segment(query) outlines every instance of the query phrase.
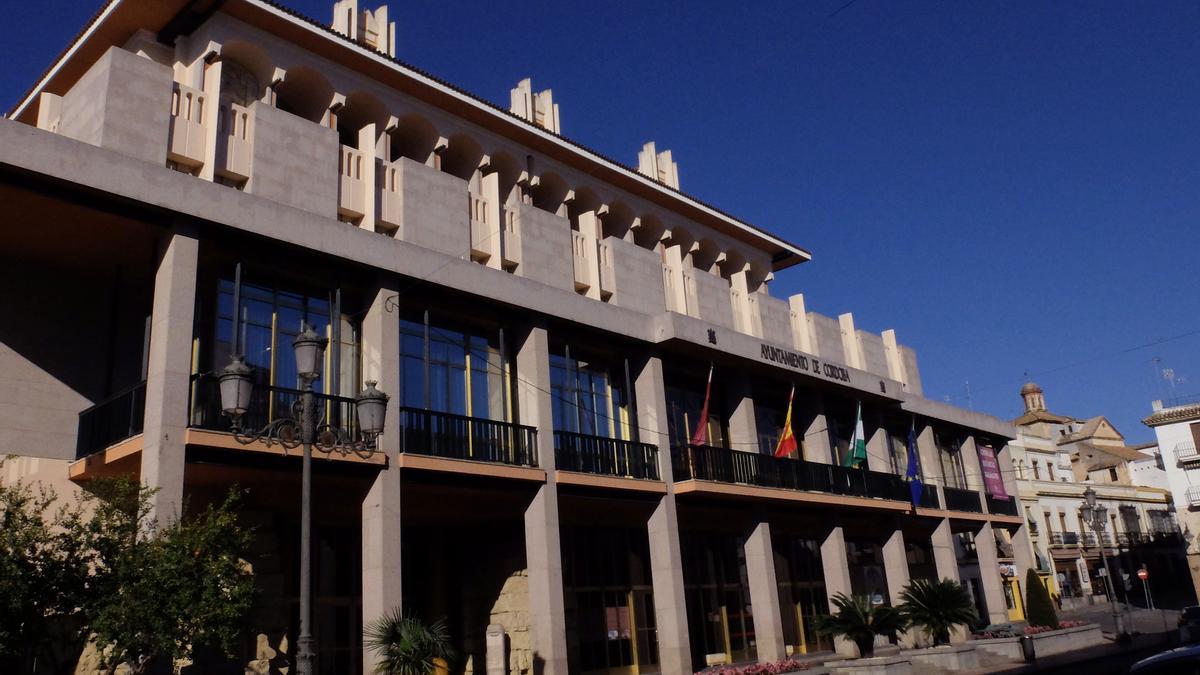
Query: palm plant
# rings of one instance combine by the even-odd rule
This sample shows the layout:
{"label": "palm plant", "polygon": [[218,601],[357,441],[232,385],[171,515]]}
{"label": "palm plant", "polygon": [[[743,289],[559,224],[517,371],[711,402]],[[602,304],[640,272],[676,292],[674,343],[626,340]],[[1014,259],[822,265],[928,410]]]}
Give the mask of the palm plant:
{"label": "palm plant", "polygon": [[838,592],[831,600],[837,612],[819,617],[817,623],[817,630],[824,634],[843,637],[855,643],[862,658],[873,656],[874,639],[876,635],[892,636],[905,627],[905,622],[899,611],[889,605],[873,605],[867,596],[849,596]]}
{"label": "palm plant", "polygon": [[950,579],[936,581],[925,579],[915,579],[904,588],[900,595],[902,602],[899,608],[903,617],[909,625],[918,627],[933,640],[935,645],[949,644],[950,632],[955,625],[971,625],[977,618],[973,600],[963,585]]}
{"label": "palm plant", "polygon": [[365,631],[365,645],[381,657],[375,668],[385,675],[429,675],[454,657],[450,644],[449,632],[443,619],[427,625],[415,616],[404,614],[398,607],[372,623]]}

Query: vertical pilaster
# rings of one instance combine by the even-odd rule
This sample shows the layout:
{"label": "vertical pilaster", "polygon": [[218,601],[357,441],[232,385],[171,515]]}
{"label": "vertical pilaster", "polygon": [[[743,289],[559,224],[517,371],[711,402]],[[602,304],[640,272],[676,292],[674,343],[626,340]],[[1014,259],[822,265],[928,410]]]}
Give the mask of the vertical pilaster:
{"label": "vertical pilaster", "polygon": [[491,170],[481,176],[481,189],[486,205],[486,214],[485,218],[487,225],[486,239],[478,246],[490,253],[486,265],[494,269],[501,269],[502,265],[501,254],[501,235],[503,206],[500,188],[500,175],[498,171]]}
{"label": "vertical pilaster", "polygon": [[[362,357],[363,381],[374,380],[380,390],[389,394],[384,433],[377,439],[378,449],[388,458],[388,466],[378,473],[362,504],[362,625],[366,627],[402,604],[401,497],[401,479],[398,465],[400,442],[399,316],[386,310],[389,304],[394,304],[395,286],[390,284],[379,287],[362,324]],[[364,673],[373,673],[378,655],[364,647]]]}
{"label": "vertical pilaster", "polygon": [[521,375],[517,387],[521,423],[536,427],[539,463],[547,473],[547,482],[539,488],[524,515],[528,584],[529,623],[532,650],[542,659],[542,672],[548,675],[568,674],[562,564],[554,451],[548,333],[544,327],[535,326],[527,329],[517,350],[517,370]]}
{"label": "vertical pilaster", "polygon": [[941,506],[945,509],[946,503],[943,488],[946,484],[934,436],[934,431],[932,425],[924,424],[917,437],[918,453],[922,470],[923,482],[936,485]]}
{"label": "vertical pilaster", "polygon": [[[805,393],[798,391],[795,410],[808,409],[811,413],[808,424],[802,428],[798,427],[794,430],[803,433],[804,452],[802,459],[813,462],[828,464],[832,463],[833,457],[828,428],[828,424],[824,409],[822,396],[818,393]],[[800,401],[804,401],[802,409]]]}
{"label": "vertical pilaster", "polygon": [[[887,430],[882,426],[882,416],[875,416],[874,421],[879,423],[869,435],[866,440],[868,459],[868,468],[873,471],[888,473],[893,473],[890,455],[888,448]],[[864,410],[864,417],[869,413]]]}
{"label": "vertical pilaster", "polygon": [[655,507],[647,523],[660,667],[663,673],[693,672],[688,629],[682,559],[672,464],[670,460],[670,445],[665,387],[661,359],[649,356],[638,370],[634,383],[638,423],[642,442],[657,444],[660,474],[667,487],[667,492]]}
{"label": "vertical pilaster", "polygon": [[979,459],[976,441],[974,436],[969,436],[963,441],[960,452],[966,477],[967,487],[972,490],[981,491],[983,490],[982,470]]}
{"label": "vertical pilaster", "polygon": [[727,408],[730,412],[728,422],[730,448],[747,452],[758,452],[758,438],[751,384],[748,376],[743,372],[738,371],[725,378],[727,385]]}
{"label": "vertical pilaster", "polygon": [[[1030,569],[1037,569],[1036,558],[1033,545],[1030,537],[1027,524],[1022,524],[1011,536],[1014,561],[1017,573],[1017,578],[1021,585],[1022,590],[1025,591],[1026,577]],[[1021,603],[1024,604],[1024,596]]]}
{"label": "vertical pilaster", "polygon": [[150,345],[148,357],[144,415],[143,449],[141,459],[141,482],[157,491],[151,498],[151,517],[164,524],[181,516],[184,488],[185,458],[185,436],[188,423],[188,406],[192,357],[193,325],[196,297],[199,241],[190,235],[176,231],[166,236],[160,251],[153,295]]}
{"label": "vertical pilaster", "polygon": [[[898,607],[901,603],[901,593],[910,580],[905,541],[902,530],[896,528],[885,540],[882,549],[885,575],[889,591],[889,601],[892,607]],[[915,646],[915,639],[916,633],[912,631],[907,631],[898,636],[902,647],[909,648]]]}
{"label": "vertical pilaster", "polygon": [[1007,613],[1003,590],[996,544],[993,529],[990,523],[984,523],[975,534],[975,547],[977,552],[981,583],[989,616],[989,621],[993,623],[1002,623],[1007,621]]}
{"label": "vertical pilaster", "polygon": [[744,544],[744,550],[756,641],[757,657],[760,662],[770,662],[783,659],[786,655],[774,556],[769,523],[761,520],[755,527]]}
{"label": "vertical pilaster", "polygon": [[[832,528],[821,544],[820,548],[825,586],[830,605],[830,611],[834,611],[832,604],[833,597],[840,593],[848,596],[852,594],[851,585],[848,568],[848,557],[843,528],[839,526]],[[854,643],[839,636],[834,639],[835,651],[839,654],[851,657],[857,656],[857,649]]]}
{"label": "vertical pilaster", "polygon": [[380,195],[379,184],[376,180],[378,151],[377,124],[373,122],[365,125],[358,131],[358,148],[362,155],[364,163],[361,174],[361,188],[365,193],[363,197],[363,216],[360,227],[374,232],[377,221],[377,211]]}

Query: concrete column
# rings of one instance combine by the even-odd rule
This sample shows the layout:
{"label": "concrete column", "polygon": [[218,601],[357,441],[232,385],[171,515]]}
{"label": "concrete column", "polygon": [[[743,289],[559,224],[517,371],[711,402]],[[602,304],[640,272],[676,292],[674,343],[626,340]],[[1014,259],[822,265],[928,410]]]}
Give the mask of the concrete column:
{"label": "concrete column", "polygon": [[[896,528],[884,542],[882,549],[885,575],[889,592],[889,601],[892,607],[898,607],[901,603],[901,593],[910,580],[905,541],[902,530]],[[899,641],[902,647],[910,648],[916,645],[917,632],[910,630],[899,634]]]}
{"label": "concrete column", "polygon": [[1021,603],[1023,607],[1026,590],[1025,586],[1028,570],[1037,568],[1036,559],[1032,542],[1028,530],[1028,525],[1021,525],[1012,533],[1011,538],[1015,568],[1017,573],[1017,577],[1020,582],[1022,593]]}
{"label": "concrete column", "polygon": [[[997,451],[997,459],[1001,472],[1006,491],[1010,497],[1018,498],[1018,490],[1016,470],[1012,454],[1011,446],[1007,443]],[[1019,510],[1021,506],[1018,499],[1017,504]]]}
{"label": "concrete column", "polygon": [[838,316],[842,344],[847,366],[858,369],[863,369],[863,358],[861,346],[856,330],[852,313],[845,313]]}
{"label": "concrete column", "polygon": [[775,563],[769,523],[762,521],[757,524],[744,544],[744,549],[757,648],[757,657],[760,662],[770,662],[780,660],[786,657]]}
{"label": "concrete column", "polygon": [[219,117],[222,113],[220,109],[220,89],[223,64],[220,60],[210,63],[202,62],[198,64],[201,71],[201,86],[206,100],[204,110],[202,111],[205,136],[203,164],[200,168],[198,175],[201,179],[212,181],[215,175],[216,151],[218,136]]}
{"label": "concrete column", "polygon": [[482,175],[480,183],[482,194],[486,202],[487,239],[480,243],[479,247],[489,252],[489,256],[486,265],[494,269],[501,269],[501,235],[503,206],[500,185],[500,173],[496,171],[491,171]]}
{"label": "concrete column", "polygon": [[1007,621],[1007,611],[1003,591],[996,544],[992,527],[990,523],[984,523],[975,534],[975,542],[981,581],[989,615],[989,621],[993,623],[1003,623]]}
{"label": "concrete column", "polygon": [[192,360],[193,321],[195,312],[199,240],[177,231],[166,237],[160,251],[153,295],[150,347],[148,356],[141,477],[142,484],[158,490],[151,498],[151,517],[164,524],[181,516],[184,492],[185,452],[185,435],[188,424],[188,406]]}
{"label": "concrete column", "polygon": [[[362,626],[368,626],[402,603],[401,510],[401,481],[398,463],[400,445],[399,420],[400,395],[399,360],[399,315],[387,310],[387,305],[394,303],[395,285],[386,285],[379,288],[362,324],[362,357],[363,381],[375,380],[379,389],[389,394],[384,434],[378,438],[378,448],[388,458],[389,466],[378,473],[362,504]],[[373,673],[378,655],[364,646],[364,673]]]}
{"label": "concrete column", "polygon": [[[825,583],[831,611],[835,611],[832,605],[832,598],[840,593],[850,596],[852,592],[848,569],[848,557],[843,528],[839,526],[832,529],[821,544],[820,550]],[[857,649],[854,643],[839,636],[834,639],[835,652],[852,658],[857,656]]]}
{"label": "concrete column", "polygon": [[921,429],[917,437],[918,454],[924,483],[936,485],[940,504],[944,509],[946,504],[944,493],[945,480],[942,471],[932,425],[925,424]]}
{"label": "concrete column", "polygon": [[[952,532],[949,519],[942,519],[931,536],[931,543],[936,571],[939,580],[946,579],[961,582]],[[951,631],[951,642],[955,644],[965,642],[969,636],[965,628],[960,626]]]}
{"label": "concrete column", "polygon": [[789,297],[789,316],[794,348],[802,352],[815,355],[811,333],[807,316],[805,302],[803,294],[796,294]]}
{"label": "concrete column", "polygon": [[726,377],[726,399],[729,412],[728,426],[729,432],[729,447],[743,452],[758,452],[758,439],[754,405],[749,377],[739,371]]}
{"label": "concrete column", "polygon": [[[890,455],[888,448],[887,430],[880,424],[867,437],[866,442],[868,457],[868,469],[879,472],[888,473],[893,473]],[[882,423],[882,415],[864,412],[864,418],[869,414],[873,416],[872,423]]]}
{"label": "concrete column", "polygon": [[833,463],[827,419],[824,413],[823,400],[820,394],[797,391],[797,396],[794,402],[796,411],[809,410],[811,416],[807,425],[802,427],[798,425],[794,430],[802,434],[804,446],[803,460],[828,464]]}
{"label": "concrete column", "polygon": [[968,436],[963,442],[960,451],[966,476],[967,486],[969,489],[983,492],[983,486],[982,470],[979,459],[976,442],[974,436]]}
{"label": "concrete column", "polygon": [[372,122],[364,126],[358,133],[358,149],[362,154],[364,162],[361,175],[364,198],[363,217],[360,224],[361,228],[374,232],[377,220],[377,208],[380,197],[379,186],[376,177],[377,158],[379,157],[378,147],[377,124]]}
{"label": "concrete column", "polygon": [[634,383],[640,442],[656,444],[659,450],[659,473],[667,486],[667,494],[662,497],[649,518],[647,526],[660,664],[663,673],[693,672],[687,620],[686,601],[682,570],[682,560],[668,428],[668,414],[662,365],[660,358],[650,357],[641,364]]}
{"label": "concrete column", "polygon": [[540,487],[527,509],[524,516],[528,586],[529,624],[532,650],[542,663],[542,673],[552,675],[568,673],[562,567],[557,491],[555,473],[548,335],[545,327],[533,326],[523,335],[517,351],[517,372],[521,374],[517,387],[521,423],[536,427],[538,431],[537,441],[540,466],[547,471],[547,483]]}

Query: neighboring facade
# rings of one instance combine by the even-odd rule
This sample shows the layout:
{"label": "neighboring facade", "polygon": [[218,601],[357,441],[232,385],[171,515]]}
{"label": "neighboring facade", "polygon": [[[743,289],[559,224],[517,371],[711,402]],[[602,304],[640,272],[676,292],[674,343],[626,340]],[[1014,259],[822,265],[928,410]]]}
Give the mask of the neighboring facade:
{"label": "neighboring facade", "polygon": [[[855,649],[817,635],[814,622],[834,593],[869,594],[893,603],[911,577],[968,579],[986,622],[1008,620],[1001,569],[1020,577],[1036,563],[1016,502],[985,491],[981,457],[1015,495],[1008,422],[923,398],[916,355],[889,331],[877,335],[856,329],[850,313],[831,319],[768,294],[773,275],[810,258],[806,251],[681,193],[674,158],[648,143],[633,171],[561,137],[559,105],[525,81],[513,90],[511,110],[500,110],[393,59],[395,32],[383,11],[360,12],[353,0],[338,2],[332,30],[265,1],[114,0],[103,10],[0,125],[3,314],[24,319],[0,324],[0,454],[16,454],[4,478],[41,479],[70,489],[104,474],[133,474],[157,489],[153,506],[160,519],[201,507],[235,484],[246,490],[244,519],[257,528],[252,562],[260,590],[241,657],[247,662],[295,637],[299,468],[296,451],[234,441],[219,401],[215,374],[242,353],[257,383],[246,425],[256,428],[287,413],[297,393],[290,343],[305,325],[331,340],[317,388],[326,417],[352,425],[351,398],[369,379],[391,395],[380,455],[321,455],[316,460],[315,628],[321,672],[370,672],[361,628],[397,605],[428,620],[446,616],[464,672],[482,672],[487,658],[502,658],[509,672],[686,672],[713,662],[773,661],[789,653]],[[870,452],[865,469],[842,468],[860,403]],[[924,490],[915,508],[905,481],[909,429],[915,429]],[[792,386],[797,454],[773,456]],[[489,625],[504,634],[508,652],[488,651]],[[700,419],[710,367],[714,372],[708,417]]]}
{"label": "neighboring facade", "polygon": [[[1151,575],[1151,588],[1164,598],[1178,596],[1173,590],[1187,576],[1182,541],[1174,521],[1174,508],[1170,492],[1161,486],[1167,476],[1157,464],[1153,446],[1127,447],[1124,438],[1106,418],[1099,416],[1081,420],[1048,411],[1042,387],[1028,382],[1021,389],[1025,412],[1014,421],[1019,435],[1011,445],[1019,490],[1021,512],[1030,525],[1031,538],[1037,553],[1038,569],[1067,606],[1093,602],[1092,597],[1106,595],[1100,545],[1122,582],[1114,585],[1118,598],[1141,602],[1144,594],[1135,572],[1145,564]],[[1108,520],[1100,538],[1079,517],[1085,489],[1090,486],[1097,492],[1098,501],[1107,508]]]}
{"label": "neighboring facade", "polygon": [[1187,558],[1192,582],[1197,594],[1200,594],[1200,540],[1196,537],[1200,529],[1200,452],[1196,452],[1200,444],[1200,401],[1173,401],[1164,406],[1163,401],[1153,401],[1153,413],[1142,421],[1154,430],[1161,459],[1166,471],[1169,488],[1177,505],[1177,520],[1187,544]]}

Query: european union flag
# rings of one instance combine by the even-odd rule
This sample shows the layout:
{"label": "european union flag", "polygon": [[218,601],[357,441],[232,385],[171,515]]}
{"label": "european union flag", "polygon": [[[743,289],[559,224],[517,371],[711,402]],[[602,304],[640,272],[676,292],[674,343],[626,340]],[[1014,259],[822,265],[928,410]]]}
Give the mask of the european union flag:
{"label": "european union flag", "polygon": [[907,468],[905,476],[909,483],[912,504],[915,509],[918,506],[923,492],[923,485],[920,479],[917,445],[914,423],[910,428],[907,444]]}

